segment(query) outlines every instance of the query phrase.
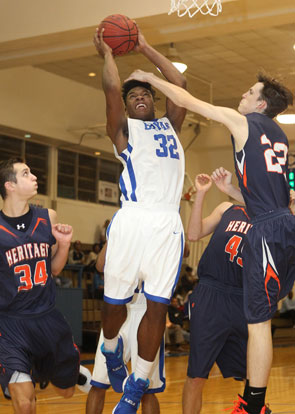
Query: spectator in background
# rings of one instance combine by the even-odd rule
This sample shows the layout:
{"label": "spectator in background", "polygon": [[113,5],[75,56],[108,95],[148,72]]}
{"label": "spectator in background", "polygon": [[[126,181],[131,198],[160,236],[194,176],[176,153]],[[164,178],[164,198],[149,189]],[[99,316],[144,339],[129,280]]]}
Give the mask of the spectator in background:
{"label": "spectator in background", "polygon": [[280,310],[280,317],[286,319],[291,319],[292,321],[293,326],[295,329],[295,300],[293,297],[293,291],[290,291],[284,300],[283,300],[281,309]]}
{"label": "spectator in background", "polygon": [[85,266],[87,266],[87,269],[92,270],[96,269],[95,268],[96,263],[98,255],[101,249],[100,248],[100,244],[98,243],[94,243],[92,247],[92,251],[90,251],[85,261]]}
{"label": "spectator in background", "polygon": [[95,298],[99,299],[103,299],[104,285],[104,279],[103,272],[99,272],[96,267],[99,252],[103,249],[100,248],[100,243],[94,243],[92,247],[92,250],[87,257],[85,263],[84,271],[89,275],[91,275],[92,279],[92,296]]}
{"label": "spectator in background", "polygon": [[197,280],[196,276],[193,274],[193,270],[190,266],[186,266],[185,271],[186,272],[182,275],[181,280],[180,286],[181,286],[183,293],[184,291],[184,296],[195,287]]}
{"label": "spectator in background", "polygon": [[167,343],[171,343],[171,338],[175,344],[178,351],[183,351],[181,345],[186,342],[189,342],[189,338],[190,336],[189,332],[185,331],[183,327],[184,312],[179,306],[177,298],[174,295],[171,300],[171,304],[168,307],[168,316],[166,325],[167,331]]}
{"label": "spectator in background", "polygon": [[68,259],[68,263],[71,264],[84,264],[85,258],[85,256],[82,250],[82,246],[80,241],[78,240],[76,240],[73,245],[73,248],[70,250]]}
{"label": "spectator in background", "polygon": [[110,223],[110,220],[108,219],[106,220],[105,220],[102,230],[102,232],[100,238],[100,249],[102,249],[107,239],[106,235],[107,233],[107,229]]}

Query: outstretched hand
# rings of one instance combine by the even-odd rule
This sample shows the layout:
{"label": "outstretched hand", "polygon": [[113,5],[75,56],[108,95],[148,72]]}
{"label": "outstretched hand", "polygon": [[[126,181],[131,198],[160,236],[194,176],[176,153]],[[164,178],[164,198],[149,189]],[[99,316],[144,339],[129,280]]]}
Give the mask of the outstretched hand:
{"label": "outstretched hand", "polygon": [[136,70],[130,74],[128,78],[124,81],[124,83],[129,81],[132,80],[137,80],[143,82],[147,82],[147,76],[150,74],[147,72],[143,71],[139,69]]}
{"label": "outstretched hand", "polygon": [[93,39],[94,44],[99,55],[104,58],[104,56],[108,53],[112,53],[112,49],[105,43],[103,39],[103,34],[104,30],[103,28],[99,34],[99,28],[96,28],[96,32]]}
{"label": "outstretched hand", "polygon": [[72,239],[73,231],[72,226],[65,224],[58,223],[53,225],[52,226],[52,233],[56,240],[59,244],[66,244],[70,243]]}
{"label": "outstretched hand", "polygon": [[211,177],[214,182],[216,185],[221,191],[226,193],[228,191],[226,191],[232,184],[232,173],[222,167],[219,167],[221,168],[218,168],[212,173]]}
{"label": "outstretched hand", "polygon": [[198,174],[195,179],[195,186],[198,192],[200,191],[207,192],[210,188],[212,184],[212,181],[210,176],[206,174]]}

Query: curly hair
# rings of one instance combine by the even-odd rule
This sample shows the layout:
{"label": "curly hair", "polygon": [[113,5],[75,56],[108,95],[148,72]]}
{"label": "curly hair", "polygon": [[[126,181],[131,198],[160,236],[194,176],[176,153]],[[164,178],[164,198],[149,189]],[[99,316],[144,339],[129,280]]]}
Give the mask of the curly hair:
{"label": "curly hair", "polygon": [[261,99],[265,100],[267,104],[264,114],[272,118],[279,114],[287,109],[288,105],[292,105],[293,101],[293,95],[291,91],[283,85],[273,78],[261,72],[259,72],[257,76],[257,81],[263,83],[263,87],[261,91]]}
{"label": "curly hair", "polygon": [[139,80],[132,80],[125,82],[122,87],[122,97],[124,101],[125,105],[126,103],[127,96],[130,90],[136,87],[142,87],[146,89],[151,92],[153,98],[155,98],[155,91],[152,87],[150,83],[138,81]]}

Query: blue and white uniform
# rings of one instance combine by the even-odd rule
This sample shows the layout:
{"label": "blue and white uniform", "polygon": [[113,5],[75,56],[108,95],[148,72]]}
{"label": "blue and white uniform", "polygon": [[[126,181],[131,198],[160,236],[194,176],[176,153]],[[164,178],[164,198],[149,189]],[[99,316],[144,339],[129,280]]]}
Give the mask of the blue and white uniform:
{"label": "blue and white uniform", "polygon": [[76,384],[79,371],[79,351],[73,342],[71,330],[61,313],[55,309],[55,283],[51,274],[51,247],[56,241],[52,234],[50,220],[47,209],[31,207],[33,214],[32,221],[26,232],[19,231],[12,227],[0,215],[0,358],[0,385],[6,387],[15,371],[30,375],[32,370],[34,380],[39,382],[49,379],[56,387],[67,388]]}
{"label": "blue and white uniform", "polygon": [[183,185],[184,175],[184,153],[180,142],[168,118],[164,118],[151,121],[145,121],[134,119],[128,119],[128,127],[129,135],[127,148],[120,154],[116,154],[124,166],[120,181],[122,207],[115,215],[108,229],[108,243],[105,268],[105,293],[104,300],[110,303],[121,304],[131,300],[139,279],[144,280],[145,294],[148,299],[165,303],[169,303],[178,279],[184,245],[182,224],[179,212],[179,208]]}
{"label": "blue and white uniform", "polygon": [[249,323],[257,323],[266,321],[272,318],[277,309],[277,302],[291,290],[295,277],[295,218],[288,209],[289,201],[289,188],[287,180],[287,169],[288,141],[286,136],[279,126],[271,119],[265,115],[257,113],[247,114],[249,130],[248,138],[243,149],[237,153],[234,149],[236,171],[240,186],[251,221],[253,225],[246,238],[243,250],[244,276],[245,314]]}
{"label": "blue and white uniform", "polygon": [[[127,305],[127,318],[120,330],[119,335],[122,337],[124,346],[123,357],[126,364],[131,360],[131,371],[134,372],[138,353],[137,333],[140,322],[146,310],[146,299],[142,292],[135,293],[131,303]],[[163,392],[165,388],[166,382],[165,376],[164,357],[165,348],[163,339],[160,348],[158,351],[149,375],[150,384],[147,393],[156,393]],[[104,356],[101,351],[101,346],[104,340],[103,331],[101,330],[99,342],[97,348],[92,376],[91,385],[100,388],[108,389],[110,387],[110,383],[106,366],[106,361]]]}
{"label": "blue and white uniform", "polygon": [[190,351],[188,369],[188,376],[192,378],[207,378],[214,363],[216,362],[225,378],[230,377],[246,378],[246,360],[248,331],[243,309],[243,290],[241,249],[243,244],[243,240],[251,227],[248,216],[244,208],[240,206],[233,206],[225,211],[211,238],[209,243],[200,260],[198,268],[199,282],[190,296],[189,302],[190,316]]}

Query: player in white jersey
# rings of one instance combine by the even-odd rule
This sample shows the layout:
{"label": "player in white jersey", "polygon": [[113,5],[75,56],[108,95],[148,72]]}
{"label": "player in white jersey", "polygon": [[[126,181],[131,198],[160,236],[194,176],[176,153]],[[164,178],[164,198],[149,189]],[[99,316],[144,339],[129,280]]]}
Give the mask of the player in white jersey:
{"label": "player in white jersey", "polygon": [[[126,318],[126,304],[131,300],[139,279],[144,280],[144,292],[147,299],[147,310],[138,328],[138,356],[135,369],[126,382],[122,399],[114,409],[114,413],[133,413],[137,412],[141,397],[147,388],[149,374],[164,334],[167,308],[177,282],[183,253],[183,230],[179,212],[179,208],[184,176],[184,153],[177,136],[180,131],[186,112],[167,99],[165,118],[155,119],[154,92],[148,83],[130,82],[123,86],[123,97],[125,104],[121,98],[121,84],[117,67],[110,48],[104,43],[102,35],[95,34],[94,41],[97,50],[104,59],[103,76],[103,88],[106,96],[107,132],[115,147],[116,154],[125,167],[120,180],[122,207],[114,217],[108,229],[108,244],[105,269],[105,302],[103,316],[103,326],[105,339],[102,351],[106,357],[110,381],[115,390],[121,391],[123,381],[127,374],[122,357],[122,342],[118,336],[119,330]],[[140,52],[159,68],[167,80],[181,87],[185,87],[185,80],[168,59],[151,47],[140,32],[136,51]]]}
{"label": "player in white jersey", "polygon": [[[123,357],[125,364],[131,359],[131,369],[135,366],[137,355],[137,330],[140,322],[146,310],[146,300],[141,288],[136,290],[132,300],[128,305],[128,315],[126,320],[120,330],[120,335],[122,338],[124,346],[124,353]],[[91,388],[87,397],[86,410],[86,414],[102,414],[104,406],[106,392],[110,385],[106,364],[106,360],[100,349],[104,340],[102,329],[97,348],[91,382]],[[159,403],[156,394],[164,391],[166,383],[165,377],[164,358],[165,347],[163,338],[161,345],[159,349],[150,374],[150,382],[149,387],[142,399],[142,414],[159,414],[160,410]],[[99,272],[103,272],[105,263],[105,255],[107,244],[106,242],[97,259],[96,267]]]}

